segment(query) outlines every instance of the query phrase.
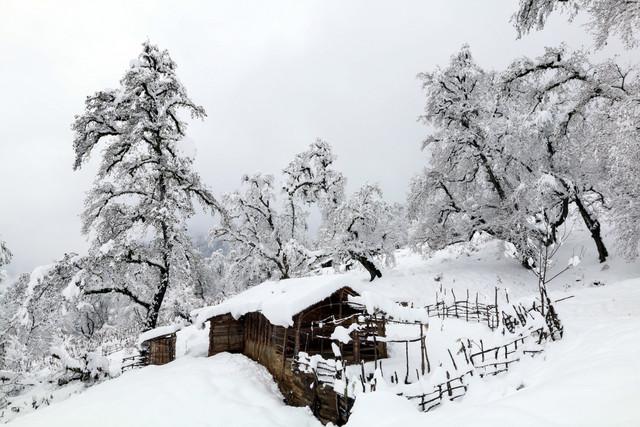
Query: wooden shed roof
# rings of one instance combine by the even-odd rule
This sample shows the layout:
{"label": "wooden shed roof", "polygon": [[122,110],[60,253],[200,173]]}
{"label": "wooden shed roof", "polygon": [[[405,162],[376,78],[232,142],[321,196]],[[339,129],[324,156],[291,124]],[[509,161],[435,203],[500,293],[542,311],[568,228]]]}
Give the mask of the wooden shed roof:
{"label": "wooden shed roof", "polygon": [[344,277],[340,275],[331,276],[317,276],[264,282],[226,300],[219,304],[195,310],[192,314],[197,323],[202,323],[215,316],[226,314],[230,314],[237,319],[248,313],[255,312],[260,312],[268,319],[271,324],[286,327],[293,325],[293,317],[305,309],[326,298],[342,288],[350,288],[345,283]]}

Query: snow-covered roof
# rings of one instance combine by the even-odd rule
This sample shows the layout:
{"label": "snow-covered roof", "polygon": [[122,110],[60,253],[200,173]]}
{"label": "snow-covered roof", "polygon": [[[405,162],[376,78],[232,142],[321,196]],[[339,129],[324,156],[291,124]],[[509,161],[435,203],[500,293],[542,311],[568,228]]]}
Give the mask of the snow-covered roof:
{"label": "snow-covered roof", "polygon": [[175,333],[180,329],[181,329],[182,325],[176,324],[168,325],[159,327],[146,331],[139,335],[137,342],[138,346],[139,345],[146,341],[156,338]]}
{"label": "snow-covered roof", "polygon": [[215,316],[226,314],[231,314],[236,320],[247,313],[260,312],[274,325],[285,326],[292,326],[294,316],[310,306],[328,297],[340,289],[349,286],[342,275],[325,275],[317,276],[264,282],[230,298],[219,304],[195,310],[192,314],[198,324],[202,323]]}

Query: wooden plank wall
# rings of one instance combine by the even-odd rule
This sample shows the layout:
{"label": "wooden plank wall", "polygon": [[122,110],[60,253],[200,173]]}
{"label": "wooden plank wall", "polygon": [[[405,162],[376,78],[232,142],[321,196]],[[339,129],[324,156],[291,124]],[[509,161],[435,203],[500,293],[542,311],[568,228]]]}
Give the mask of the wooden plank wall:
{"label": "wooden plank wall", "polygon": [[149,350],[149,356],[148,363],[151,365],[162,365],[170,362],[175,359],[176,335],[172,333],[171,335],[160,337],[147,341]]}
{"label": "wooden plank wall", "polygon": [[208,355],[212,356],[221,352],[242,353],[244,350],[244,324],[241,319],[237,320],[232,317],[229,313],[224,315],[216,316],[210,320],[209,341],[209,348]]}
{"label": "wooden plank wall", "polygon": [[[294,327],[273,326],[263,314],[255,312],[246,314],[237,320],[228,314],[214,317],[210,321],[210,333],[209,356],[225,351],[243,354],[263,365],[273,376],[288,404],[294,406],[309,406],[318,419],[325,423],[332,422],[342,426],[346,421],[345,402],[340,403],[339,398],[332,388],[322,386],[317,383],[314,375],[295,371],[292,367],[292,360],[299,351],[307,351],[311,354],[321,354],[326,357],[333,357],[329,339],[317,337],[330,334],[330,330],[312,329],[312,322],[317,322],[331,316],[338,318],[359,312],[346,304],[349,295],[355,294],[352,290],[345,288],[294,316]],[[355,345],[351,344],[344,346],[348,361],[373,360],[375,351],[366,349],[377,347],[377,358],[387,357],[385,343],[370,343],[363,339]],[[374,325],[384,335],[384,326]]]}

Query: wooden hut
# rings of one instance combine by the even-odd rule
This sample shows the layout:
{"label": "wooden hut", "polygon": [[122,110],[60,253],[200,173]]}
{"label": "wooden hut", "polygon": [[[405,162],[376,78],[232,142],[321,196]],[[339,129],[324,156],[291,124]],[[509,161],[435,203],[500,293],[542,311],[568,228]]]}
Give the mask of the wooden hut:
{"label": "wooden hut", "polygon": [[151,365],[162,365],[170,362],[175,359],[176,341],[176,333],[179,328],[177,325],[170,325],[156,328],[145,332],[141,334],[138,340],[138,344],[144,359],[144,364]]}
{"label": "wooden hut", "polygon": [[332,342],[339,347],[343,362],[352,363],[371,361],[387,357],[386,343],[370,340],[370,336],[384,336],[384,323],[372,324],[351,333],[352,338],[348,343],[332,341],[331,335],[337,324],[346,327],[361,320],[365,310],[349,302],[349,297],[358,295],[354,290],[321,276],[316,277],[267,282],[252,288],[216,306],[203,309],[197,314],[200,322],[210,322],[209,339],[209,357],[222,352],[241,353],[265,366],[273,376],[288,404],[295,406],[310,406],[314,413],[321,421],[342,424],[347,421],[344,408],[350,406],[329,387],[321,387],[313,374],[301,372],[295,369],[295,357],[300,352],[335,359]]}

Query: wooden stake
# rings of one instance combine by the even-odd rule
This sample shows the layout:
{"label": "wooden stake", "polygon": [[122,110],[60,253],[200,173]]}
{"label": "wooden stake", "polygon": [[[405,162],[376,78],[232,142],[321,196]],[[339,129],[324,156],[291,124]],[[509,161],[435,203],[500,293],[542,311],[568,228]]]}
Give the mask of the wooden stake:
{"label": "wooden stake", "polygon": [[409,357],[408,352],[409,354],[408,347],[408,341],[405,341],[405,345],[406,365],[406,369],[405,384],[409,384]]}
{"label": "wooden stake", "polygon": [[420,331],[421,351],[421,367],[423,377],[425,374],[425,355],[426,351],[425,346],[425,340],[423,330],[423,326],[424,325],[420,324]]}

